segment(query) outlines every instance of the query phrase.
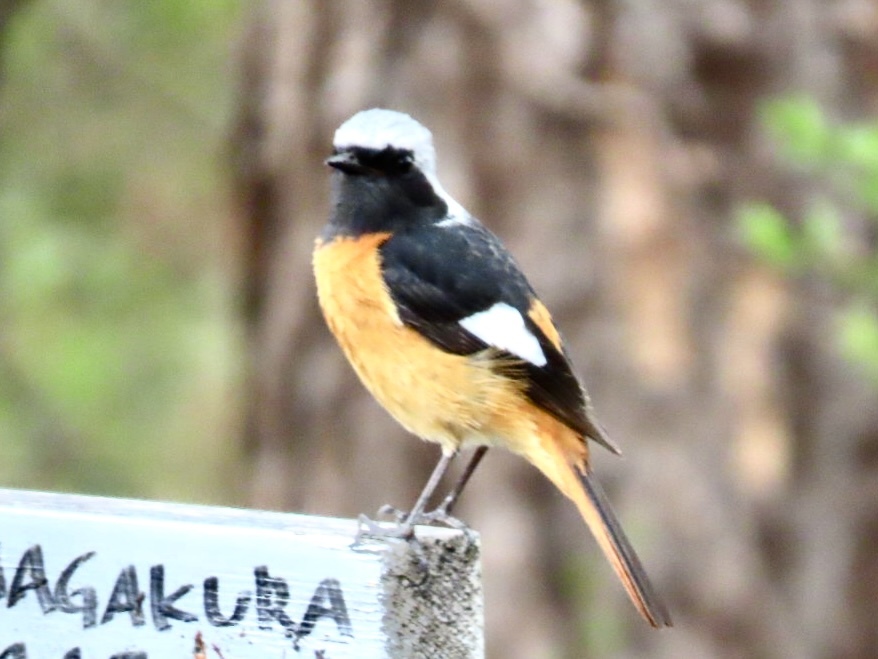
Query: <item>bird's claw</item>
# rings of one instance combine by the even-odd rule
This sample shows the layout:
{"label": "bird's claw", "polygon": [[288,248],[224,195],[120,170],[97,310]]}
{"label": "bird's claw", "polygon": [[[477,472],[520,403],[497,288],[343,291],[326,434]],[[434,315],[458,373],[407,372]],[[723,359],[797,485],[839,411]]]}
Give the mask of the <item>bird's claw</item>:
{"label": "bird's claw", "polygon": [[397,519],[395,523],[387,525],[379,521],[373,520],[362,514],[358,518],[358,528],[355,540],[358,545],[365,537],[391,539],[411,539],[414,535],[414,527],[401,519]]}
{"label": "bird's claw", "polygon": [[444,502],[439,507],[432,511],[422,512],[414,517],[404,511],[389,505],[383,505],[377,512],[377,517],[391,518],[389,524],[374,520],[365,515],[359,515],[358,520],[358,528],[356,541],[360,542],[364,537],[402,539],[411,540],[414,536],[414,526],[419,525],[426,525],[430,526],[441,525],[467,533],[471,530],[464,522],[448,513]]}
{"label": "bird's claw", "polygon": [[453,529],[464,531],[468,530],[468,526],[461,520],[449,514],[443,505],[432,511],[422,513],[414,522],[417,524],[428,525],[443,525]]}
{"label": "bird's claw", "polygon": [[389,504],[385,504],[380,507],[377,512],[377,517],[383,517],[390,518],[390,520],[400,524],[406,520],[408,513]]}

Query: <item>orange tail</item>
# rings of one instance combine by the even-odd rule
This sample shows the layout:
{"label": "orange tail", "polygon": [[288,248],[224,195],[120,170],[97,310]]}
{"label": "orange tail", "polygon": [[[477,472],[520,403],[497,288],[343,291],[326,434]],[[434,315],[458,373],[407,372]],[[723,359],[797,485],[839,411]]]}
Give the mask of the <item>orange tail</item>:
{"label": "orange tail", "polygon": [[636,553],[624,533],[600,485],[587,470],[579,476],[585,496],[572,497],[604,553],[623,584],[630,598],[645,619],[654,627],[672,626],[672,620],[664,603],[656,594]]}
{"label": "orange tail", "polygon": [[538,468],[567,496],[575,503],[581,514],[622,583],[630,598],[645,619],[654,627],[672,626],[672,620],[664,603],[656,594],[635,552],[624,533],[600,485],[586,467],[583,471],[576,468],[554,451],[544,453],[540,451],[541,455],[529,455],[530,461]]}

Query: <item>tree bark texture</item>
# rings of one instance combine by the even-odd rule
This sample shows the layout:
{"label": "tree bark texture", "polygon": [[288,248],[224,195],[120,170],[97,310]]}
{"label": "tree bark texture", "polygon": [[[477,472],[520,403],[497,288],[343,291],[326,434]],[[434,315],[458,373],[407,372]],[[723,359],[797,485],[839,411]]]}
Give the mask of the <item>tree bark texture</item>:
{"label": "tree bark texture", "polygon": [[245,441],[252,459],[252,504],[326,514],[372,513],[383,503],[409,507],[439,452],[405,435],[360,386],[319,317],[310,270],[311,243],[328,215],[328,175],[324,165],[336,126],[360,109],[379,105],[408,112],[433,130],[444,188],[504,239],[553,313],[604,424],[625,452],[623,460],[594,449],[595,466],[678,625],[656,634],[637,618],[572,507],[522,460],[492,450],[464,496],[458,513],[483,535],[488,657],[870,657],[878,653],[878,553],[874,550],[878,527],[878,412],[874,390],[835,352],[831,297],[819,281],[785,279],[750,257],[737,241],[733,213],[740,202],[759,197],[793,212],[807,202],[813,185],[780,164],[757,119],[761,100],[791,91],[815,97],[838,119],[874,115],[878,101],[878,7],[868,0],[685,0],[659,1],[407,0],[268,0],[256,6],[241,49],[241,108],[234,139],[241,218],[248,241],[245,293],[250,352],[249,418]]}

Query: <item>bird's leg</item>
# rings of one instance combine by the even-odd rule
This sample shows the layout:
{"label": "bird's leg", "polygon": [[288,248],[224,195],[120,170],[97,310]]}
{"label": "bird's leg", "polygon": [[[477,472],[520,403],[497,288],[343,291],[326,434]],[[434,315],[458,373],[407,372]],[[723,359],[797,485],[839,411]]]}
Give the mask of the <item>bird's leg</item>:
{"label": "bird's leg", "polygon": [[414,505],[412,509],[406,517],[403,524],[412,527],[424,516],[424,511],[430,499],[434,493],[451,462],[457,454],[457,451],[447,453],[443,451],[439,461]]}
{"label": "bird's leg", "polygon": [[488,449],[488,446],[479,446],[475,451],[467,466],[450,492],[445,498],[440,506],[429,515],[437,517],[437,521],[441,521],[446,518],[451,518],[452,511],[465,487],[483,458]]}
{"label": "bird's leg", "polygon": [[[361,528],[358,537],[364,535],[383,537],[389,537],[412,538],[415,525],[422,521],[432,521],[429,515],[424,513],[427,504],[432,496],[454,457],[457,455],[457,451],[447,453],[443,451],[440,459],[415,503],[411,511],[403,516],[393,508],[389,510],[398,518],[403,517],[394,529],[382,527],[365,516],[361,514],[359,521]],[[384,506],[381,510],[386,512],[388,507]]]}

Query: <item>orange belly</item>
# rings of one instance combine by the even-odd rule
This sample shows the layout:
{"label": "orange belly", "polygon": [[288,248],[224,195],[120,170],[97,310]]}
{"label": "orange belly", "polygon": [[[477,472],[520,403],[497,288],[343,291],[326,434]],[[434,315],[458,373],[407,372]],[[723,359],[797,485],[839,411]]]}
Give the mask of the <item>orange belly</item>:
{"label": "orange belly", "polygon": [[453,451],[464,446],[499,443],[515,451],[527,452],[529,443],[537,441],[537,420],[522,414],[523,395],[521,384],[492,370],[490,354],[463,356],[447,353],[402,323],[381,275],[377,247],[388,238],[387,234],[375,234],[356,239],[342,238],[316,248],[313,261],[319,301],[328,325],[363,383],[383,407],[405,428],[419,437],[441,444],[444,451]]}

